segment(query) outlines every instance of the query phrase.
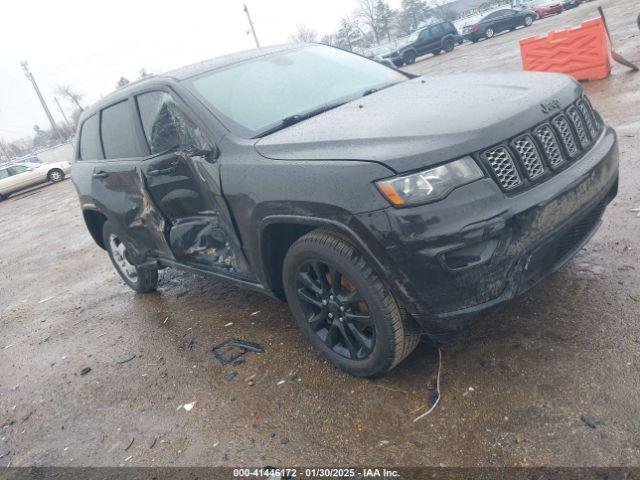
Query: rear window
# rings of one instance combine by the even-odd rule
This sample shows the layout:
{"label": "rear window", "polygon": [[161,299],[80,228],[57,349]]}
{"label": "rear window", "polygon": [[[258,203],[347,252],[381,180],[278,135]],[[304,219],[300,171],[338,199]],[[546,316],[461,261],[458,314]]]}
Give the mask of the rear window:
{"label": "rear window", "polygon": [[107,159],[130,158],[138,156],[138,151],[136,144],[128,100],[126,100],[102,110],[101,118],[101,134],[105,157]]}
{"label": "rear window", "polygon": [[80,156],[82,160],[93,160],[101,158],[98,130],[98,115],[94,115],[90,117],[83,123],[80,135]]}

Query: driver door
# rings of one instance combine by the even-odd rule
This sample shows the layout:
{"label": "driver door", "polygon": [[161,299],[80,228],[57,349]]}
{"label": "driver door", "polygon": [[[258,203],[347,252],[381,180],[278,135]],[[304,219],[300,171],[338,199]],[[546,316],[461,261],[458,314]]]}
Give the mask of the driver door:
{"label": "driver door", "polygon": [[193,119],[185,105],[169,91],[155,90],[136,95],[136,101],[144,133],[149,149],[149,155],[139,163],[150,196],[165,220],[165,236],[176,260],[181,263],[203,269],[228,273],[241,274],[249,271],[219,186],[219,174],[217,150],[207,140],[203,129]]}

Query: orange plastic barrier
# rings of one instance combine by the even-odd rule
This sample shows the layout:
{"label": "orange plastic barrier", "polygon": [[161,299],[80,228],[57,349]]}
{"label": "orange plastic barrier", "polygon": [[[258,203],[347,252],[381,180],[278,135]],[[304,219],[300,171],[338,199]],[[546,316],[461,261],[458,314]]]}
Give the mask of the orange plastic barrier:
{"label": "orange plastic barrier", "polygon": [[520,41],[520,46],[523,65],[524,70],[534,71],[555,72],[568,74],[579,80],[593,80],[606,78],[610,74],[611,66],[608,43],[602,18],[596,18],[583,23],[578,27],[572,27],[559,31],[551,31],[545,36],[540,36],[525,38]]}

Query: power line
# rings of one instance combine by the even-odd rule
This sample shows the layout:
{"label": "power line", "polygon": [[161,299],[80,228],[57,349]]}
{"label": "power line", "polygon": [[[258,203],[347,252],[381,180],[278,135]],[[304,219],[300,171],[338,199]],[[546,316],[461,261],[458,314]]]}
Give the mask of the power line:
{"label": "power line", "polygon": [[22,61],[21,65],[27,78],[32,84],[37,95],[53,130],[61,142],[64,140],[56,124],[46,103],[32,74],[26,61]]}

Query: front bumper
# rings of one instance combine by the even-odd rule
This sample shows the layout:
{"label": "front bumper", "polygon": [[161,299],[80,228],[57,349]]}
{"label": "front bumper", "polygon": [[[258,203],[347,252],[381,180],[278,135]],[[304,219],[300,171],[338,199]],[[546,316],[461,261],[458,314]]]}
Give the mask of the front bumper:
{"label": "front bumper", "polygon": [[464,319],[512,298],[530,288],[570,259],[598,228],[604,209],[617,193],[618,169],[618,152],[615,131],[606,127],[589,152],[568,168],[535,187],[508,198],[491,179],[485,178],[456,190],[444,200],[428,205],[403,209],[387,209],[366,214],[358,219],[373,233],[382,250],[377,256],[384,259],[387,282],[411,315],[427,329],[440,331],[454,329],[466,323]]}

